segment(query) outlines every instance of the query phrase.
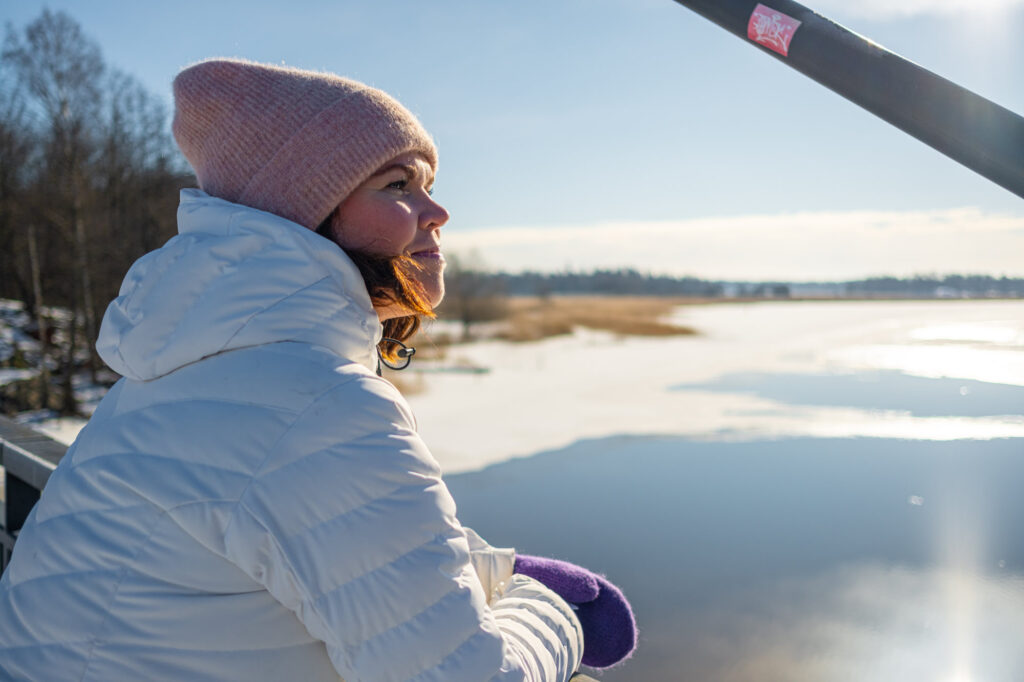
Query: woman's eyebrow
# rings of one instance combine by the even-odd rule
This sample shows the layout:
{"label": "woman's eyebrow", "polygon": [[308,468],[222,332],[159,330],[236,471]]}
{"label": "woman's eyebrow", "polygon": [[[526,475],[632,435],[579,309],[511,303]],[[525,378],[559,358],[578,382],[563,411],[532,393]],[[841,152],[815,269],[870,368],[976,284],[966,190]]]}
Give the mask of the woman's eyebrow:
{"label": "woman's eyebrow", "polygon": [[399,164],[395,163],[384,168],[375,173],[373,177],[384,175],[395,170],[403,170],[408,176],[413,177],[416,175],[416,168],[410,164]]}
{"label": "woman's eyebrow", "polygon": [[[409,179],[416,178],[420,172],[417,166],[410,164],[405,164],[397,163],[388,166],[375,173],[373,177],[381,176],[395,170],[400,170],[404,171]],[[428,187],[433,186],[434,178],[432,173],[426,179],[425,186]]]}

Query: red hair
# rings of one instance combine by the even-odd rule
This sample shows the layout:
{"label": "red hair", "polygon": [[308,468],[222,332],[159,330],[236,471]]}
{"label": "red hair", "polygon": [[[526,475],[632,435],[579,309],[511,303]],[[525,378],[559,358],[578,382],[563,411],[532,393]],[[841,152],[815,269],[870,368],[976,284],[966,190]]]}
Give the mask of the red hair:
{"label": "red hair", "polygon": [[[406,315],[383,320],[383,338],[377,347],[385,359],[393,361],[398,359],[396,353],[400,347],[386,339],[405,342],[419,330],[423,316],[432,319],[435,315],[415,274],[420,268],[419,264],[407,256],[381,256],[354,250],[344,250],[357,267],[365,283],[374,307],[399,306],[410,313]],[[333,213],[317,227],[317,233],[334,242],[331,227]]]}

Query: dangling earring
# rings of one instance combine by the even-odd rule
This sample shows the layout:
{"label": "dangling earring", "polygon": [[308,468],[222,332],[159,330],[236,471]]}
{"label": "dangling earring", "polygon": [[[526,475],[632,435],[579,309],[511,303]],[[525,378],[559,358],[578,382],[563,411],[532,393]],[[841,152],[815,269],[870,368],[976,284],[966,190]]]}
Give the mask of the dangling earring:
{"label": "dangling earring", "polygon": [[378,347],[377,352],[380,363],[392,370],[399,371],[408,367],[411,363],[412,357],[415,353],[416,349],[408,346],[396,339],[385,337],[381,340],[402,347],[395,353],[400,361],[405,360],[400,364],[391,364],[383,355]]}

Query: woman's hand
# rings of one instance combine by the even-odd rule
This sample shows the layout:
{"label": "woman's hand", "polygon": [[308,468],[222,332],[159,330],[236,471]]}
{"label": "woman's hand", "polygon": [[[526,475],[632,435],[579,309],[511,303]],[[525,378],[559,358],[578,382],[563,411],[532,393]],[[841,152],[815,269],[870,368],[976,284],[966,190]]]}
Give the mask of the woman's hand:
{"label": "woman's hand", "polygon": [[605,578],[577,565],[559,560],[526,555],[517,555],[515,562],[515,572],[538,580],[575,607],[584,635],[583,664],[595,668],[608,668],[628,658],[636,648],[637,636],[636,624],[630,605],[620,590]]}

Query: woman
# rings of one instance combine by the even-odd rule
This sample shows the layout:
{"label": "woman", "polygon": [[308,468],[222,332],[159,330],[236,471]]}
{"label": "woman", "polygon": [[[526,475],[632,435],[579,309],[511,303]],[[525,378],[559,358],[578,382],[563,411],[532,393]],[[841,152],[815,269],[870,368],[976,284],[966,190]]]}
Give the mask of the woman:
{"label": "woman", "polygon": [[0,588],[0,671],[10,678],[48,680],[487,680],[566,680],[580,664],[584,646],[597,666],[628,654],[636,640],[627,605],[613,585],[579,567],[492,548],[460,524],[436,463],[419,438],[409,408],[391,384],[377,376],[379,347],[386,356],[409,335],[444,295],[440,232],[449,215],[430,195],[438,160],[433,142],[414,117],[385,93],[336,76],[232,60],[210,60],[185,69],[175,80],[175,136],[203,189],[182,191],[178,236],[134,264],[103,322],[97,349],[106,362],[125,378],[112,388],[53,476],[23,530]]}

